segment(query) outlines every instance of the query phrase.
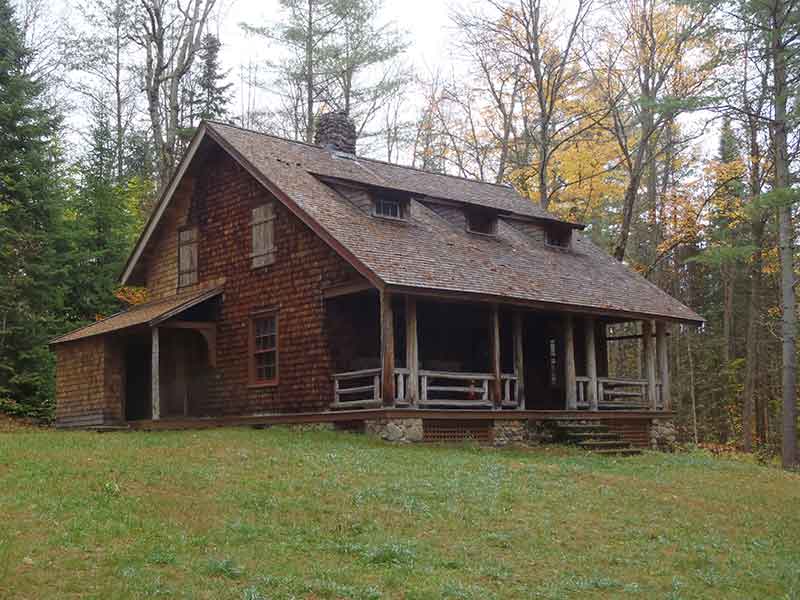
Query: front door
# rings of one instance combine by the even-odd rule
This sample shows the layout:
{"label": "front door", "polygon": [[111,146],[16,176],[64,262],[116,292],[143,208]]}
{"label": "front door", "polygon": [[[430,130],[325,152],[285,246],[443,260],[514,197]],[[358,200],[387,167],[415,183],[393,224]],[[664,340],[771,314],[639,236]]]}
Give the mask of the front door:
{"label": "front door", "polygon": [[529,313],[524,321],[523,342],[524,370],[526,397],[525,408],[531,410],[560,410],[564,408],[562,350],[563,345],[560,335],[559,321],[555,319]]}

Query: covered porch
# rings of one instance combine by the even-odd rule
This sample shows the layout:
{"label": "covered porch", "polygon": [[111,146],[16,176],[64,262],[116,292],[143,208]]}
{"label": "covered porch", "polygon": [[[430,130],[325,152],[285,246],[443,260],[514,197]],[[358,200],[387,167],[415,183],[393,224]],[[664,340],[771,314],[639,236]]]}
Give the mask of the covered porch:
{"label": "covered porch", "polygon": [[[663,321],[621,319],[612,315],[588,315],[497,304],[449,300],[427,296],[363,290],[329,297],[325,300],[334,369],[332,411],[395,407],[402,410],[561,411],[594,413],[602,411],[670,412],[669,368],[667,347],[668,325]],[[608,361],[617,344],[634,345],[636,374],[615,368],[618,361]],[[620,329],[636,331],[620,336]]]}

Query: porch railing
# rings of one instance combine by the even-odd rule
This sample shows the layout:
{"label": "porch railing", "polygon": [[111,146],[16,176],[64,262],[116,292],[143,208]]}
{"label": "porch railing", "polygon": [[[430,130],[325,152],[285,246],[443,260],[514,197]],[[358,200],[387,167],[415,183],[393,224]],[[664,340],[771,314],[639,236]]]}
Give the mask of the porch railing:
{"label": "porch railing", "polygon": [[344,407],[351,408],[367,408],[381,405],[381,368],[375,368],[339,373],[334,375],[334,408],[340,408]]}
{"label": "porch railing", "polygon": [[[400,406],[421,407],[494,408],[488,391],[495,376],[485,373],[466,373],[423,370],[419,371],[418,384],[419,398],[415,403],[408,395],[410,372],[407,368],[396,368],[394,372],[395,382],[395,403]],[[381,406],[381,368],[376,368],[334,374],[334,408],[361,408]],[[501,374],[502,408],[518,408],[516,393],[516,376],[512,374]]]}
{"label": "porch railing", "polygon": [[[611,378],[597,378],[597,390],[598,408],[607,410],[622,409],[650,410],[650,405],[648,398],[648,383],[646,379]],[[578,376],[576,380],[577,392],[577,409],[590,409],[588,390],[590,382],[588,377]],[[656,409],[663,410],[662,387],[660,382],[656,382]]]}

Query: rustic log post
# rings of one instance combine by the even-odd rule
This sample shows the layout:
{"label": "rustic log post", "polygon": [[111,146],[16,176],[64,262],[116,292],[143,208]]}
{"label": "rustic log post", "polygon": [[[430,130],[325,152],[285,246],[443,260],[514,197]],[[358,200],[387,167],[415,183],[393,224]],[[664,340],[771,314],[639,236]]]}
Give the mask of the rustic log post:
{"label": "rustic log post", "polygon": [[662,407],[664,411],[671,410],[671,397],[669,363],[667,337],[667,324],[661,320],[656,323],[656,338],[659,376],[661,381],[661,389]]}
{"label": "rustic log post", "polygon": [[490,313],[490,350],[491,370],[493,377],[491,384],[491,397],[493,402],[494,408],[499,409],[502,405],[502,388],[501,375],[500,352],[500,337],[499,314],[498,305],[492,305]]}
{"label": "rustic log post", "polygon": [[151,417],[154,421],[160,419],[160,376],[159,339],[159,327],[152,327],[151,357],[151,396],[152,412]]}
{"label": "rustic log post", "polygon": [[574,336],[574,323],[572,315],[568,314],[564,318],[563,324],[564,328],[564,364],[565,386],[566,410],[577,410],[576,368],[575,363]]}
{"label": "rustic log post", "polygon": [[584,322],[585,335],[586,373],[588,379],[587,388],[587,393],[589,409],[596,412],[599,409],[597,368],[595,328],[595,320],[592,318],[586,318]]}
{"label": "rustic log post", "polygon": [[656,398],[657,400],[656,388],[655,349],[653,341],[653,323],[649,319],[642,321],[642,361],[645,379],[647,380],[647,395],[646,400],[650,410],[656,410]]}
{"label": "rustic log post", "polygon": [[419,400],[418,335],[417,306],[416,298],[408,295],[405,297],[406,317],[406,366],[408,370],[407,400],[409,404],[416,406]]}
{"label": "rustic log post", "polygon": [[394,347],[394,323],[392,307],[392,295],[385,291],[381,291],[380,296],[381,340],[381,358],[382,370],[381,374],[382,390],[382,402],[384,406],[393,406],[395,398],[394,371],[395,364]]}
{"label": "rustic log post", "polygon": [[523,320],[522,315],[519,311],[515,311],[513,315],[513,325],[514,365],[514,373],[516,378],[515,395],[518,410],[523,410],[525,406],[524,364],[523,345],[523,328],[522,324]]}

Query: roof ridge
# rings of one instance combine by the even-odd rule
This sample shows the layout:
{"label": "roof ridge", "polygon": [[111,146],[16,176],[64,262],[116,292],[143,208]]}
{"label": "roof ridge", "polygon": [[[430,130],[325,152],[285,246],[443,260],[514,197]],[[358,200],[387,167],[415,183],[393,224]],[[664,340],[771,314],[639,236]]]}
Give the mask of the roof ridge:
{"label": "roof ridge", "polygon": [[[488,185],[515,192],[523,200],[527,199],[512,186],[504,184],[480,180],[447,173],[440,173],[423,169],[409,165],[391,162],[361,155],[354,155],[356,159],[405,169],[432,175],[447,177],[459,180],[482,185]],[[216,125],[233,128],[248,133],[266,136],[275,139],[313,148],[322,152],[331,153],[321,146],[302,141],[289,138],[271,133],[258,131],[246,128],[239,125],[231,124],[213,120],[205,120],[206,123]]]}

